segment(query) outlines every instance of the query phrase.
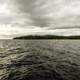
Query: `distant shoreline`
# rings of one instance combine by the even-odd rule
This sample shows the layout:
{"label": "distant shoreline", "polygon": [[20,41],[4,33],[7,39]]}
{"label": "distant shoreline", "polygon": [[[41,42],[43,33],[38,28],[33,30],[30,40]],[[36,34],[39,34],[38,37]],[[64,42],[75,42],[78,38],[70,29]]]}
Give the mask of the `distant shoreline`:
{"label": "distant shoreline", "polygon": [[33,39],[40,39],[44,40],[45,39],[80,39],[80,36],[62,36],[50,35],[30,35],[26,36],[22,36],[13,38],[14,39],[30,39],[28,40]]}

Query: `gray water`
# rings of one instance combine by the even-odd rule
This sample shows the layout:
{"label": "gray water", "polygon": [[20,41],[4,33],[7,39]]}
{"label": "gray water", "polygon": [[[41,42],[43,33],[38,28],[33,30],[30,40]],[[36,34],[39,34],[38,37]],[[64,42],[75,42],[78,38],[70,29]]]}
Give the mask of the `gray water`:
{"label": "gray water", "polygon": [[46,40],[0,40],[0,80],[80,80],[80,41],[78,40]]}

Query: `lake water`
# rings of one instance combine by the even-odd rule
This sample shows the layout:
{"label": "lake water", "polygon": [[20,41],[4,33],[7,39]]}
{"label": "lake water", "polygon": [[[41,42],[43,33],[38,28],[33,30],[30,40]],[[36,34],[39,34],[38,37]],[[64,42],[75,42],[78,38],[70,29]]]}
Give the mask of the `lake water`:
{"label": "lake water", "polygon": [[80,40],[0,40],[0,80],[80,80]]}

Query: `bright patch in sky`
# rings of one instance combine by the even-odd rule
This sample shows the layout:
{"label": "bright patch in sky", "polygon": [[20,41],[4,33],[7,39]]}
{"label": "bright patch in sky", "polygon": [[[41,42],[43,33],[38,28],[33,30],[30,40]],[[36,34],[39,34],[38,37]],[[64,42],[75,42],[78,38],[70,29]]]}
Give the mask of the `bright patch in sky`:
{"label": "bright patch in sky", "polygon": [[0,38],[12,38],[18,36],[24,35],[37,34],[42,35],[46,34],[61,35],[67,35],[65,36],[72,35],[80,35],[80,0],[34,0],[36,1],[32,0],[0,0]]}

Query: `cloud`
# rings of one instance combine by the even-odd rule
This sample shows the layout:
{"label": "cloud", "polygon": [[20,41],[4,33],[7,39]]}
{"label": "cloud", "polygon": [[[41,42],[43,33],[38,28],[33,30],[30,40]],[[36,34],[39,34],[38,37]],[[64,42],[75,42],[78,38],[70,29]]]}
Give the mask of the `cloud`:
{"label": "cloud", "polygon": [[5,39],[3,38],[10,39],[17,36],[30,35],[49,35],[47,34],[54,35],[60,35],[64,36],[75,35],[80,35],[80,29],[75,28],[71,29],[60,29],[62,30],[58,29],[51,29],[53,30],[49,29],[51,30],[44,28],[36,27],[32,26],[31,30],[30,28],[24,28],[18,27],[14,26],[16,27],[12,27],[9,25],[8,24],[7,29],[5,25],[4,24],[0,30],[0,38],[1,38]]}
{"label": "cloud", "polygon": [[[44,0],[34,0],[36,1],[32,0],[13,0],[11,5],[11,2],[10,1],[11,7],[11,9],[17,13],[27,14],[26,15],[26,17],[28,13],[29,15],[29,17],[27,17],[33,21],[33,25],[35,26],[42,27],[48,27],[53,24],[54,25],[57,27],[57,25],[61,25],[59,26],[64,25],[65,27],[65,23],[68,27],[70,23],[72,26],[77,24],[76,23],[76,22],[79,23],[80,19],[79,21],[80,17],[79,18],[80,14],[80,10],[79,12],[80,8],[80,1],[78,0],[73,0],[75,1],[69,0],[48,0],[42,1]],[[77,19],[78,17],[78,21]]]}
{"label": "cloud", "polygon": [[57,34],[68,35],[72,35],[76,34],[76,35],[80,34],[79,31],[80,33],[80,0],[0,0],[0,27],[1,27],[0,31],[0,35],[8,36],[8,38],[12,36],[14,37],[15,36],[26,34],[55,34],[59,35]]}

